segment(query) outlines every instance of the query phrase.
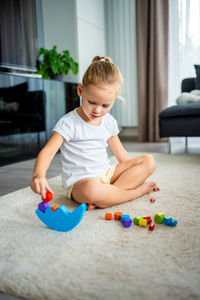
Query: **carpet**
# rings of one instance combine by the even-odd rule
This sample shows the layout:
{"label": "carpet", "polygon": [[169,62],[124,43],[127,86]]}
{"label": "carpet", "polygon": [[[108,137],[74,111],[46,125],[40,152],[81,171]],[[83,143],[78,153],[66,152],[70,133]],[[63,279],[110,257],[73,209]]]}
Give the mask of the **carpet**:
{"label": "carpet", "polygon": [[[149,202],[150,195],[146,195],[133,201],[106,209],[97,209],[87,212],[79,225],[70,232],[56,232],[44,226],[36,216],[34,212],[40,200],[40,196],[33,193],[28,187],[1,197],[0,220],[0,291],[33,300],[60,300],[123,299],[127,300],[132,299],[200,299],[200,243],[199,239],[200,211],[200,155],[173,155],[153,154],[157,162],[157,171],[150,177],[157,182],[160,188],[160,192],[156,193],[156,203]],[[107,211],[113,213],[119,211],[135,216],[154,216],[155,212],[164,212],[178,221],[178,225],[174,227],[156,224],[154,231],[134,225],[129,228],[124,228],[119,221],[105,221],[104,216]],[[62,188],[60,176],[49,180],[55,192],[53,204],[64,204],[71,211],[78,205],[74,202],[66,200],[65,193]],[[142,153],[130,153],[133,158]]]}

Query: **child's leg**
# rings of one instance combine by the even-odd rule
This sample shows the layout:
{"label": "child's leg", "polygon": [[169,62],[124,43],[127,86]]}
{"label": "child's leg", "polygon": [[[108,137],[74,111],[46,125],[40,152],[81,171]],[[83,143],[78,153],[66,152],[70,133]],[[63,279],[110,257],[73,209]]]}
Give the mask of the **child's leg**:
{"label": "child's leg", "polygon": [[82,203],[88,203],[92,209],[93,205],[103,208],[109,207],[118,204],[126,202],[140,197],[148,193],[151,193],[156,185],[156,182],[147,182],[141,185],[135,189],[124,190],[115,186],[111,184],[101,184],[98,180],[92,179],[83,179],[74,184],[72,192],[72,196],[75,201]]}
{"label": "child's leg", "polygon": [[156,182],[150,182],[148,183],[144,182],[153,172],[155,169],[155,162],[152,156],[146,155],[118,164],[111,180],[111,184],[101,184],[98,180],[92,179],[87,179],[81,180],[75,184],[72,191],[72,195],[75,200],[82,203],[85,202],[89,204],[90,208],[93,208],[93,204],[103,208],[138,198],[147,193],[151,193],[156,186]]}
{"label": "child's leg", "polygon": [[144,155],[118,164],[116,167],[115,171],[111,179],[111,184],[123,189],[134,189],[139,186],[154,172],[156,167],[156,163],[154,159],[151,155]]}

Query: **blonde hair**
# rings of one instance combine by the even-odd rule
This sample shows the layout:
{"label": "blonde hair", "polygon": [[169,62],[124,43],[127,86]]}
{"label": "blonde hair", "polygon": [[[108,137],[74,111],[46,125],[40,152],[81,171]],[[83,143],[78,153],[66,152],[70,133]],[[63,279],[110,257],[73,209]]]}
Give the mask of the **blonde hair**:
{"label": "blonde hair", "polygon": [[86,71],[83,77],[82,84],[84,86],[91,84],[95,85],[97,87],[103,87],[110,84],[119,83],[119,90],[121,87],[123,82],[123,78],[120,71],[118,67],[114,65],[111,58],[107,56],[103,57],[99,56],[95,56],[92,60],[92,61],[90,65]]}

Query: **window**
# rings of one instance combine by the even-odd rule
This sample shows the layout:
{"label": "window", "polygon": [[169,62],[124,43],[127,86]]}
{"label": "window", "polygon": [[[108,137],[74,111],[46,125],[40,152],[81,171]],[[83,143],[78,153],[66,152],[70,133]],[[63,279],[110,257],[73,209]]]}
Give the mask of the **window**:
{"label": "window", "polygon": [[0,66],[18,69],[35,70],[38,50],[37,35],[36,8],[35,0],[1,0],[0,3]]}
{"label": "window", "polygon": [[189,77],[196,77],[195,69],[194,68],[194,64],[200,64],[200,35],[199,31],[200,25],[200,0],[170,0],[170,7],[169,30],[169,102],[169,106],[176,104],[176,98],[180,95],[181,91],[181,83],[182,79]]}

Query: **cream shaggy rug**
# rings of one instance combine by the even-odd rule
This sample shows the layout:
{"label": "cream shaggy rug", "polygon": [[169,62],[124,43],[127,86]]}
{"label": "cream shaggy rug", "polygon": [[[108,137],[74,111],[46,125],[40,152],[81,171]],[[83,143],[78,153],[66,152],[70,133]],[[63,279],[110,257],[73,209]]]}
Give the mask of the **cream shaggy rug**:
{"label": "cream shaggy rug", "polygon": [[[200,212],[200,156],[188,155],[153,154],[157,162],[157,169],[151,179],[157,181],[161,191],[155,195],[157,199],[155,203],[151,203],[148,196],[121,205],[106,209],[97,209],[86,213],[80,224],[73,230],[65,233],[53,231],[41,223],[34,213],[40,200],[39,196],[32,193],[29,187],[7,195],[0,198],[0,291],[29,299],[40,300],[57,300],[126,299],[200,299],[200,242],[199,238]],[[175,228],[156,224],[154,231],[133,225],[129,228],[124,228],[119,221],[104,221],[105,212],[113,213],[117,211],[130,214],[132,218],[137,215],[146,216],[153,216],[158,210],[178,220],[178,224]],[[50,180],[51,185],[55,192],[54,204],[64,204],[71,211],[77,206],[75,203],[67,201],[61,185],[60,176]],[[142,153],[131,153],[132,157]]]}

